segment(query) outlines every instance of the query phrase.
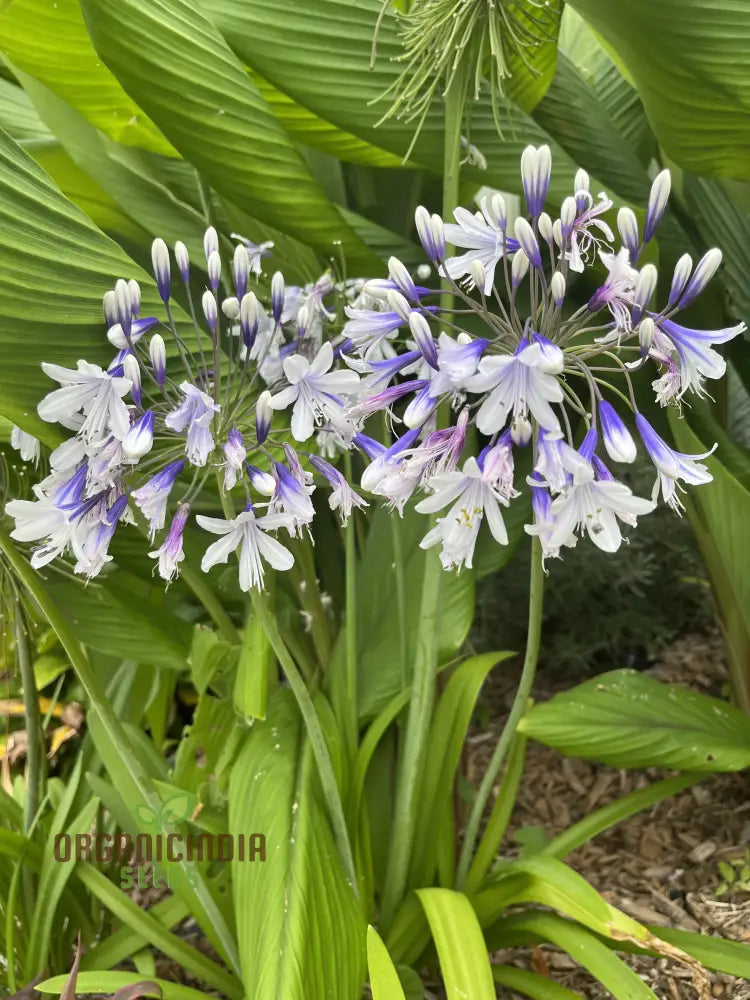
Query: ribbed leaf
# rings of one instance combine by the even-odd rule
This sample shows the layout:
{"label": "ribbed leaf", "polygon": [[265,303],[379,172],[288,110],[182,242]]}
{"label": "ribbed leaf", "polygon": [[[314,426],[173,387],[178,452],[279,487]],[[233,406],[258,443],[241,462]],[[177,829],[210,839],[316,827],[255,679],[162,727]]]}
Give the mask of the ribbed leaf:
{"label": "ribbed leaf", "polygon": [[118,277],[131,276],[142,283],[144,315],[155,308],[158,300],[149,277],[112,241],[93,225],[83,212],[68,201],[41,168],[5,133],[0,130],[0,340],[4,361],[0,373],[0,409],[3,415],[48,440],[55,440],[55,429],[35,418],[36,405],[41,396],[54,387],[39,368],[42,360],[73,366],[78,358],[101,362],[112,356],[104,334],[101,301],[104,293]]}
{"label": "ribbed leaf", "polygon": [[7,80],[0,78],[0,127],[4,128],[16,141],[27,146],[42,142],[55,142],[52,134],[42,122],[34,108],[29,98],[22,88]]}
{"label": "ribbed leaf", "polygon": [[[375,129],[388,104],[378,99],[396,79],[402,66],[394,59],[403,51],[397,35],[395,15],[390,11],[384,15],[378,36],[378,57],[373,71],[369,69],[373,32],[383,4],[380,0],[252,0],[201,0],[238,56],[277,88],[316,115],[367,141],[403,158],[413,138],[414,124],[393,117]],[[520,190],[519,157],[526,143],[550,141],[548,136],[530,117],[512,105],[499,111],[507,127],[499,135],[488,94],[471,106],[471,140],[484,155],[489,165],[486,171],[464,166],[465,174],[482,183],[513,191]],[[440,102],[433,102],[411,159],[437,172],[442,172],[444,120]],[[552,182],[552,198],[560,200],[568,194],[575,166],[552,141],[556,168]]]}
{"label": "ribbed leaf", "polygon": [[119,79],[126,91],[141,105],[185,158],[194,164],[215,189],[262,220],[294,235],[329,256],[340,241],[354,269],[374,261],[314,180],[301,157],[261,95],[210,20],[192,0],[83,0],[82,7],[89,32],[99,55]]}
{"label": "ribbed leaf", "polygon": [[267,861],[236,860],[233,865],[233,883],[238,942],[246,996],[258,1000],[346,1000],[359,996],[365,976],[365,947],[366,925],[342,870],[311,750],[290,691],[278,691],[269,704],[267,721],[256,723],[233,768],[230,783],[230,832],[237,834],[265,833],[268,853]]}
{"label": "ribbed leaf", "polygon": [[664,684],[631,670],[617,670],[599,676],[532,708],[520,723],[520,729],[529,736],[568,755],[628,768],[656,766],[700,772],[740,770],[750,765],[750,720],[728,703],[686,689]]}
{"label": "ribbed leaf", "polygon": [[486,946],[477,917],[468,898],[462,894],[451,890],[434,888],[417,890],[417,894],[426,914],[437,950],[448,1000],[495,1000],[496,994]]}
{"label": "ribbed leaf", "polygon": [[601,35],[617,53],[633,77],[653,129],[669,156],[683,168],[706,174],[719,174],[741,178],[750,177],[750,163],[747,152],[750,136],[750,18],[745,4],[714,0],[631,0],[627,3],[613,3],[609,0],[571,0],[571,4]]}
{"label": "ribbed leaf", "polygon": [[156,127],[124,91],[115,78],[102,63],[91,45],[77,0],[14,0],[9,9],[0,19],[0,49],[21,69],[34,76],[62,97],[92,123],[123,144],[138,146],[168,155],[174,155],[174,150]]}
{"label": "ribbed leaf", "polygon": [[398,973],[382,940],[373,926],[369,926],[367,932],[367,949],[369,980],[373,1000],[406,1000],[403,988],[399,978]]}

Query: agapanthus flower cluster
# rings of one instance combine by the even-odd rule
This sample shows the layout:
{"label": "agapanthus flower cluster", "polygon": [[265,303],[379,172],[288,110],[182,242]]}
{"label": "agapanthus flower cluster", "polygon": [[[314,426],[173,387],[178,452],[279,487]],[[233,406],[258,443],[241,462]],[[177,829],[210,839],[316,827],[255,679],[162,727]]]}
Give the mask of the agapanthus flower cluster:
{"label": "agapanthus flower cluster", "polygon": [[[150,536],[155,567],[166,582],[178,575],[183,557],[183,535],[198,499],[221,501],[224,517],[196,515],[197,526],[217,537],[204,551],[203,571],[238,554],[241,589],[263,586],[266,566],[282,571],[294,565],[287,539],[308,532],[316,512],[310,496],[321,483],[342,521],[377,497],[399,515],[410,501],[432,521],[425,526],[422,547],[438,546],[444,568],[471,567],[478,533],[484,521],[498,545],[508,541],[502,512],[529,486],[534,520],[525,529],[539,538],[544,557],[555,557],[585,532],[600,549],[613,553],[622,543],[621,524],[632,526],[662,498],[679,512],[682,484],[700,485],[712,479],[700,456],[676,453],[637,408],[632,381],[649,369],[657,402],[677,406],[686,394],[706,394],[705,380],[721,378],[726,364],[713,347],[744,332],[744,324],[709,332],[680,325],[678,314],[696,299],[720,265],[721,253],[711,249],[695,266],[687,253],[678,261],[665,306],[656,305],[657,268],[638,262],[664,214],[671,184],[666,170],[653,182],[642,233],[632,209],[620,208],[615,231],[605,219],[613,204],[605,194],[591,195],[587,173],[579,170],[555,220],[545,211],[551,168],[549,148],[525,149],[520,170],[528,215],[510,220],[502,194],[486,197],[476,213],[457,207],[452,224],[419,207],[416,228],[429,262],[413,274],[400,260],[390,258],[387,278],[338,282],[328,273],[307,287],[290,286],[277,271],[263,296],[259,277],[272,246],[239,240],[226,285],[216,230],[208,229],[204,240],[206,287],[188,332],[174,319],[171,254],[161,239],[153,244],[153,269],[166,317],[141,316],[139,285],[121,279],[104,298],[107,338],[117,352],[106,369],[79,359],[76,370],[43,363],[44,372],[59,385],[39,405],[39,415],[75,433],[49,457],[50,474],[33,488],[37,500],[8,503],[16,540],[37,543],[32,558],[35,567],[72,552],[75,571],[93,578],[110,561],[109,544],[118,525],[141,520]],[[656,469],[652,497],[638,498],[613,470],[636,459],[638,437]],[[190,303],[188,249],[177,243],[173,258]],[[359,484],[347,481],[339,459],[349,450],[364,467]],[[583,306],[567,304],[574,281],[589,289]],[[526,450],[531,475],[519,482],[514,461]],[[433,270],[443,281],[438,291],[420,284]]]}

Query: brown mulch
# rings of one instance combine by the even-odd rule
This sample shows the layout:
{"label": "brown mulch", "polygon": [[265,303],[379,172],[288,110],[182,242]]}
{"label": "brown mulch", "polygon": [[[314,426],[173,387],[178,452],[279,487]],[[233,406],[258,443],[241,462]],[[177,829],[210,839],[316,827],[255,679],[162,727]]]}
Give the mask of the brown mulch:
{"label": "brown mulch", "polygon": [[[565,859],[611,903],[641,922],[714,935],[750,943],[750,893],[716,895],[720,883],[719,862],[741,860],[750,850],[750,773],[716,775],[602,833]],[[594,810],[632,790],[643,787],[666,774],[656,769],[628,772],[563,757],[552,750],[530,742],[524,778],[509,830],[507,854],[513,854],[513,834],[521,828],[538,827],[552,837]],[[720,636],[687,636],[663,653],[649,673],[658,679],[719,696],[726,691],[726,668]],[[553,979],[589,1000],[603,1000],[611,995],[567,955],[551,946],[532,949],[509,949],[496,955],[496,960],[548,972]],[[658,997],[667,1000],[698,1000],[690,969],[672,960],[622,954],[623,959],[645,980]],[[495,683],[494,696],[500,715],[490,732],[472,738],[470,772],[479,773],[487,763],[517,680],[507,675]],[[731,1000],[750,1000],[750,985],[725,974],[709,973],[711,996]],[[536,690],[535,697],[540,701],[557,692]],[[503,997],[516,997],[511,991],[503,991]]]}

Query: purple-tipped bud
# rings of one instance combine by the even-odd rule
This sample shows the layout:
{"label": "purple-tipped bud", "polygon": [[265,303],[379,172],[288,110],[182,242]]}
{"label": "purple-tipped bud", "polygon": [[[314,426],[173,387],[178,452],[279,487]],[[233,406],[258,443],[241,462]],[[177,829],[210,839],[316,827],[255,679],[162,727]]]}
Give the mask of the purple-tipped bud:
{"label": "purple-tipped bud", "polygon": [[182,279],[185,284],[189,283],[189,269],[190,265],[189,258],[189,254],[186,245],[180,241],[176,241],[174,249],[175,259]]}
{"label": "purple-tipped bud", "polygon": [[124,377],[128,378],[133,383],[130,391],[131,397],[139,407],[141,404],[142,393],[141,386],[141,373],[140,366],[136,358],[133,354],[127,354],[122,363]]}
{"label": "purple-tipped bud", "polygon": [[171,276],[169,252],[164,239],[158,238],[152,242],[151,254],[153,270],[156,281],[159,294],[161,299],[165,304],[169,300],[171,284]]}
{"label": "purple-tipped bud", "polygon": [[553,223],[551,218],[548,213],[542,212],[539,217],[537,225],[540,236],[548,245],[551,245],[553,241]]}
{"label": "purple-tipped bud", "polygon": [[227,440],[224,446],[224,453],[226,460],[224,480],[224,489],[228,491],[234,488],[247,455],[242,436],[238,428],[234,427],[228,432]]}
{"label": "purple-tipped bud", "polygon": [[304,338],[311,321],[311,314],[309,305],[306,303],[299,308],[296,319],[298,338]]}
{"label": "purple-tipped bud", "polygon": [[153,376],[155,381],[159,387],[163,387],[166,376],[166,367],[167,363],[165,343],[163,338],[159,333],[152,335],[149,345],[149,354],[153,372]]}
{"label": "purple-tipped bud", "polygon": [[408,322],[412,311],[407,299],[399,292],[394,290],[389,290],[386,295],[386,299],[390,309],[397,314],[404,322]]}
{"label": "purple-tipped bud", "polygon": [[272,314],[276,323],[280,323],[284,306],[285,292],[285,282],[283,274],[278,271],[273,274],[271,285],[271,304]]}
{"label": "purple-tipped bud", "polygon": [[271,474],[260,469],[253,465],[247,464],[246,469],[252,487],[259,493],[264,496],[272,496],[276,489],[276,481]]}
{"label": "purple-tipped bud", "polygon": [[549,186],[551,167],[551,155],[549,147],[545,144],[536,149],[530,145],[524,149],[521,159],[521,172],[524,195],[532,218],[538,217],[544,206]]}
{"label": "purple-tipped bud", "polygon": [[713,248],[706,253],[697,264],[680,300],[680,307],[685,308],[693,302],[704,289],[716,272],[722,261],[722,252],[717,248]]}
{"label": "purple-tipped bud", "polygon": [[511,267],[511,283],[513,288],[517,288],[523,280],[527,274],[529,269],[529,259],[523,250],[519,250],[513,255]]}
{"label": "purple-tipped bud", "polygon": [[665,169],[658,174],[651,187],[644,226],[644,243],[649,242],[664,214],[671,189],[671,177],[669,169]]}
{"label": "purple-tipped bud", "polygon": [[207,263],[211,254],[219,251],[219,243],[217,231],[212,225],[205,231],[204,238],[204,250],[205,256]]}
{"label": "purple-tipped bud", "polygon": [[681,256],[675,267],[668,300],[668,307],[674,306],[680,298],[686,286],[692,272],[692,267],[693,263],[690,254],[685,253]]}
{"label": "purple-tipped bud", "polygon": [[141,306],[141,291],[139,283],[134,279],[130,279],[128,282],[128,289],[130,297],[132,314],[134,318],[138,316]]}
{"label": "purple-tipped bud", "polygon": [[445,258],[445,236],[443,220],[436,214],[431,215],[424,206],[418,206],[415,212],[415,222],[418,235],[423,248],[429,259],[434,263]]}
{"label": "purple-tipped bud", "polygon": [[572,232],[575,220],[578,215],[578,211],[575,198],[571,197],[567,197],[563,201],[560,214],[561,232],[563,240],[567,240],[570,236]]}
{"label": "purple-tipped bud", "polygon": [[507,208],[506,203],[502,195],[499,192],[494,194],[491,198],[482,200],[482,211],[489,222],[496,228],[504,232],[507,227]]}
{"label": "purple-tipped bud", "polygon": [[599,415],[604,446],[609,456],[614,462],[633,463],[638,455],[635,443],[625,424],[612,406],[606,400],[601,400],[599,404]]}
{"label": "purple-tipped bud", "polygon": [[209,282],[211,289],[214,293],[217,291],[221,278],[221,259],[218,251],[213,251],[209,256],[207,262],[207,271]]}
{"label": "purple-tipped bud", "polygon": [[125,338],[129,338],[133,320],[132,307],[130,293],[127,282],[122,279],[118,279],[115,286],[115,295],[117,314],[117,321],[122,328]]}
{"label": "purple-tipped bud", "polygon": [[658,274],[655,266],[651,264],[646,264],[639,273],[635,285],[633,297],[632,322],[637,323],[640,319],[654,293],[656,287]]}
{"label": "purple-tipped bud", "polygon": [[515,223],[515,235],[520,244],[521,248],[528,258],[530,263],[535,269],[542,269],[542,260],[537,240],[531,226],[525,218],[519,216]]}
{"label": "purple-tipped bud", "polygon": [[235,247],[233,262],[233,271],[235,288],[237,299],[241,300],[246,293],[248,288],[248,281],[250,266],[250,261],[248,251],[244,244],[240,244]]}
{"label": "purple-tipped bud", "polygon": [[623,207],[618,211],[617,220],[617,226],[623,246],[629,251],[630,264],[635,264],[638,258],[640,243],[637,218],[631,208]]}
{"label": "purple-tipped bud", "polygon": [[158,323],[157,317],[146,317],[133,320],[131,327],[129,338],[126,338],[121,325],[116,322],[107,332],[107,338],[110,343],[119,350],[129,349],[134,344],[138,342],[145,332]]}
{"label": "purple-tipped bud", "polygon": [[415,284],[405,265],[397,257],[393,256],[388,259],[388,269],[390,278],[397,286],[399,290],[405,297],[413,302],[418,302],[418,295]]}
{"label": "purple-tipped bud", "polygon": [[588,206],[588,197],[590,182],[588,173],[583,169],[578,169],[574,178],[574,192],[576,199],[578,214],[582,213]]}
{"label": "purple-tipped bud", "polygon": [[428,323],[424,316],[420,313],[413,311],[409,318],[409,324],[412,335],[420,352],[429,365],[436,370],[438,369],[438,358],[436,344]]}
{"label": "purple-tipped bud", "polygon": [[202,307],[205,318],[211,332],[215,333],[218,319],[217,301],[212,291],[206,290],[203,294],[202,299]]}
{"label": "purple-tipped bud", "polygon": [[559,219],[555,219],[553,222],[553,239],[554,243],[558,248],[563,249],[562,225]]}
{"label": "purple-tipped bud", "polygon": [[258,331],[261,314],[261,307],[255,295],[252,291],[245,294],[240,303],[240,323],[243,341],[247,348],[251,347],[255,340]]}
{"label": "purple-tipped bud", "polygon": [[555,305],[559,310],[562,306],[566,291],[566,284],[564,276],[559,272],[555,272],[550,281],[550,294]]}
{"label": "purple-tipped bud", "polygon": [[117,301],[115,291],[113,289],[106,291],[103,297],[103,308],[106,326],[109,328],[118,323]]}
{"label": "purple-tipped bud", "polygon": [[151,557],[158,558],[158,571],[163,580],[170,582],[179,572],[179,564],[184,560],[183,545],[183,534],[190,512],[189,504],[179,503],[169,529],[166,539],[159,549],[150,553]]}
{"label": "purple-tipped bud", "polygon": [[258,446],[263,444],[266,440],[270,431],[273,413],[272,400],[272,396],[269,390],[264,390],[258,398],[256,405],[256,437]]}
{"label": "purple-tipped bud", "polygon": [[152,410],[147,410],[134,422],[126,434],[122,444],[123,452],[129,459],[137,461],[149,452],[153,446],[154,414]]}

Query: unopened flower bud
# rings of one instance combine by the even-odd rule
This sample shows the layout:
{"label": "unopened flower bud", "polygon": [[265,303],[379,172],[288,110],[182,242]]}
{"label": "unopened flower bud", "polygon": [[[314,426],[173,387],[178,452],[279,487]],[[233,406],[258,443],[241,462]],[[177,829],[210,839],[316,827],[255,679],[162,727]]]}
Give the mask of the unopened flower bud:
{"label": "unopened flower bud", "polygon": [[578,213],[579,214],[588,207],[589,197],[588,198],[590,182],[588,173],[583,169],[578,169],[574,178],[574,191]]}
{"label": "unopened flower bud", "polygon": [[272,402],[272,397],[269,390],[264,390],[258,398],[256,406],[256,436],[258,445],[263,444],[267,438],[270,430],[273,413]]}
{"label": "unopened flower bud", "polygon": [[240,323],[243,342],[247,348],[251,347],[254,341],[258,331],[261,315],[261,307],[254,292],[250,291],[244,295],[240,303]]}
{"label": "unopened flower bud", "polygon": [[556,219],[553,223],[553,239],[556,246],[561,249],[563,245],[562,226],[560,220]]}
{"label": "unopened flower bud", "polygon": [[511,269],[511,282],[513,288],[517,288],[523,280],[528,272],[529,266],[529,260],[523,250],[519,250],[513,255]]}
{"label": "unopened flower bud", "polygon": [[170,296],[171,276],[169,252],[166,244],[164,240],[160,238],[156,238],[152,243],[151,252],[153,271],[161,300],[166,303]]}
{"label": "unopened flower bud", "polygon": [[204,250],[205,256],[207,263],[211,254],[219,251],[219,243],[217,231],[212,225],[205,231],[204,238]]}
{"label": "unopened flower bud", "polygon": [[401,319],[405,322],[409,322],[409,318],[412,311],[407,299],[399,292],[391,289],[386,295],[386,299],[390,309],[394,312],[398,314]]}
{"label": "unopened flower bud", "polygon": [[668,300],[668,306],[672,306],[676,304],[680,298],[686,286],[691,274],[693,262],[690,254],[685,253],[681,256],[675,267]]}
{"label": "unopened flower bud", "polygon": [[118,279],[115,286],[115,297],[117,313],[117,320],[121,326],[126,340],[130,335],[132,324],[132,310],[130,292],[127,282],[123,279]]}
{"label": "unopened flower bud", "polygon": [[654,340],[655,326],[653,321],[650,317],[646,317],[639,322],[638,331],[640,351],[642,357],[646,357],[650,351]]}
{"label": "unopened flower bud", "polygon": [[507,209],[505,201],[503,197],[500,193],[494,193],[491,198],[483,198],[481,203],[482,211],[490,225],[499,230],[504,231],[507,227]]}
{"label": "unopened flower bud", "polygon": [[571,197],[566,197],[562,203],[560,217],[562,239],[566,240],[570,237],[576,217],[577,218],[578,212],[575,198]]}
{"label": "unopened flower bud", "polygon": [[305,336],[312,317],[309,305],[305,302],[299,309],[297,314],[296,321],[298,336],[301,338]]}
{"label": "unopened flower bud", "polygon": [[443,221],[439,215],[435,214],[431,215],[424,206],[418,206],[415,212],[415,222],[419,238],[423,248],[428,257],[433,263],[445,257],[445,237]]}
{"label": "unopened flower bud", "polygon": [[136,358],[133,354],[127,354],[123,361],[123,371],[124,377],[128,378],[132,384],[130,391],[132,399],[140,407],[142,397],[141,386],[141,373],[140,366]]}
{"label": "unopened flower bud", "polygon": [[276,488],[276,481],[272,475],[252,465],[247,464],[246,468],[250,482],[253,488],[263,496],[272,496]]}
{"label": "unopened flower bud", "polygon": [[438,360],[436,344],[428,323],[424,316],[420,312],[412,311],[409,317],[409,325],[413,337],[421,354],[432,368],[438,370]]}
{"label": "unopened flower bud", "polygon": [[235,321],[240,316],[240,302],[236,296],[231,296],[224,299],[221,304],[222,313],[231,321]]}
{"label": "unopened flower bud", "polygon": [[525,218],[520,217],[515,220],[515,235],[531,265],[537,269],[541,269],[542,265],[541,255],[536,237],[531,226]]}
{"label": "unopened flower bud", "polygon": [[470,276],[476,288],[483,294],[487,294],[486,283],[487,279],[485,267],[480,259],[475,259],[471,264],[469,270]]}
{"label": "unopened flower bud", "polygon": [[629,254],[630,263],[635,264],[638,258],[640,242],[639,238],[638,223],[634,213],[629,207],[623,207],[618,211],[617,220],[617,227],[624,247],[628,250]]}
{"label": "unopened flower bud", "polygon": [[560,271],[553,273],[550,283],[550,291],[553,301],[559,310],[562,306],[566,291],[566,283],[564,277]]}
{"label": "unopened flower bud", "polygon": [[149,452],[153,446],[154,414],[152,410],[147,410],[134,422],[126,434],[122,444],[123,452],[129,459],[137,461]]}
{"label": "unopened flower bud", "polygon": [[429,279],[432,273],[432,268],[427,264],[420,264],[417,268],[417,276],[420,281],[423,281]]}
{"label": "unopened flower bud", "polygon": [[244,244],[240,244],[235,247],[233,262],[233,272],[236,295],[240,301],[247,291],[250,262],[248,251]]}
{"label": "unopened flower bud", "polygon": [[665,169],[658,174],[651,187],[644,226],[644,243],[649,242],[664,214],[671,189],[671,177],[669,169]]}
{"label": "unopened flower bud", "polygon": [[167,364],[165,343],[163,338],[160,334],[156,333],[151,338],[149,345],[149,355],[153,371],[154,378],[159,387],[163,386],[166,375],[166,364]]}
{"label": "unopened flower bud", "polygon": [[626,463],[632,463],[638,455],[635,443],[626,426],[614,408],[606,400],[601,400],[599,404],[599,413],[603,442],[609,457],[614,461]]}
{"label": "unopened flower bud", "polygon": [[537,225],[539,233],[542,238],[547,244],[551,244],[553,240],[553,225],[552,220],[548,213],[542,212],[539,217]]}
{"label": "unopened flower bud", "polygon": [[207,262],[207,270],[210,287],[213,292],[217,291],[221,278],[221,259],[218,251],[213,251],[209,256]]}
{"label": "unopened flower bud", "polygon": [[271,285],[271,300],[272,314],[276,323],[280,323],[284,306],[285,292],[285,283],[283,274],[278,271],[273,274]]}
{"label": "unopened flower bud", "polygon": [[551,155],[549,146],[543,145],[538,148],[529,145],[524,149],[521,159],[521,175],[525,199],[530,213],[533,218],[537,218],[543,209],[548,190],[551,170]]}
{"label": "unopened flower bud", "polygon": [[175,259],[183,282],[187,284],[189,280],[189,254],[186,246],[182,241],[176,241],[174,250]]}
{"label": "unopened flower bud", "polygon": [[130,279],[128,282],[128,288],[131,304],[131,309],[133,317],[137,317],[140,311],[141,303],[141,291],[139,283],[134,279]]}
{"label": "unopened flower bud", "polygon": [[215,296],[212,291],[207,290],[203,293],[202,300],[202,308],[207,323],[212,333],[216,330],[218,315],[217,304]]}
{"label": "unopened flower bud", "polygon": [[651,264],[646,264],[639,273],[636,282],[633,297],[633,304],[632,319],[636,324],[640,319],[643,312],[646,308],[655,290],[657,282],[657,270],[655,266]]}
{"label": "unopened flower bud", "polygon": [[109,328],[118,322],[117,301],[115,291],[111,289],[106,292],[103,297],[103,307],[106,325]]}
{"label": "unopened flower bud", "polygon": [[412,278],[403,262],[393,256],[388,259],[388,270],[390,279],[394,282],[405,297],[416,303],[418,298],[416,287]]}
{"label": "unopened flower bud", "polygon": [[712,248],[699,260],[680,300],[680,307],[684,308],[691,304],[704,289],[716,272],[722,261],[722,252],[717,248]]}

